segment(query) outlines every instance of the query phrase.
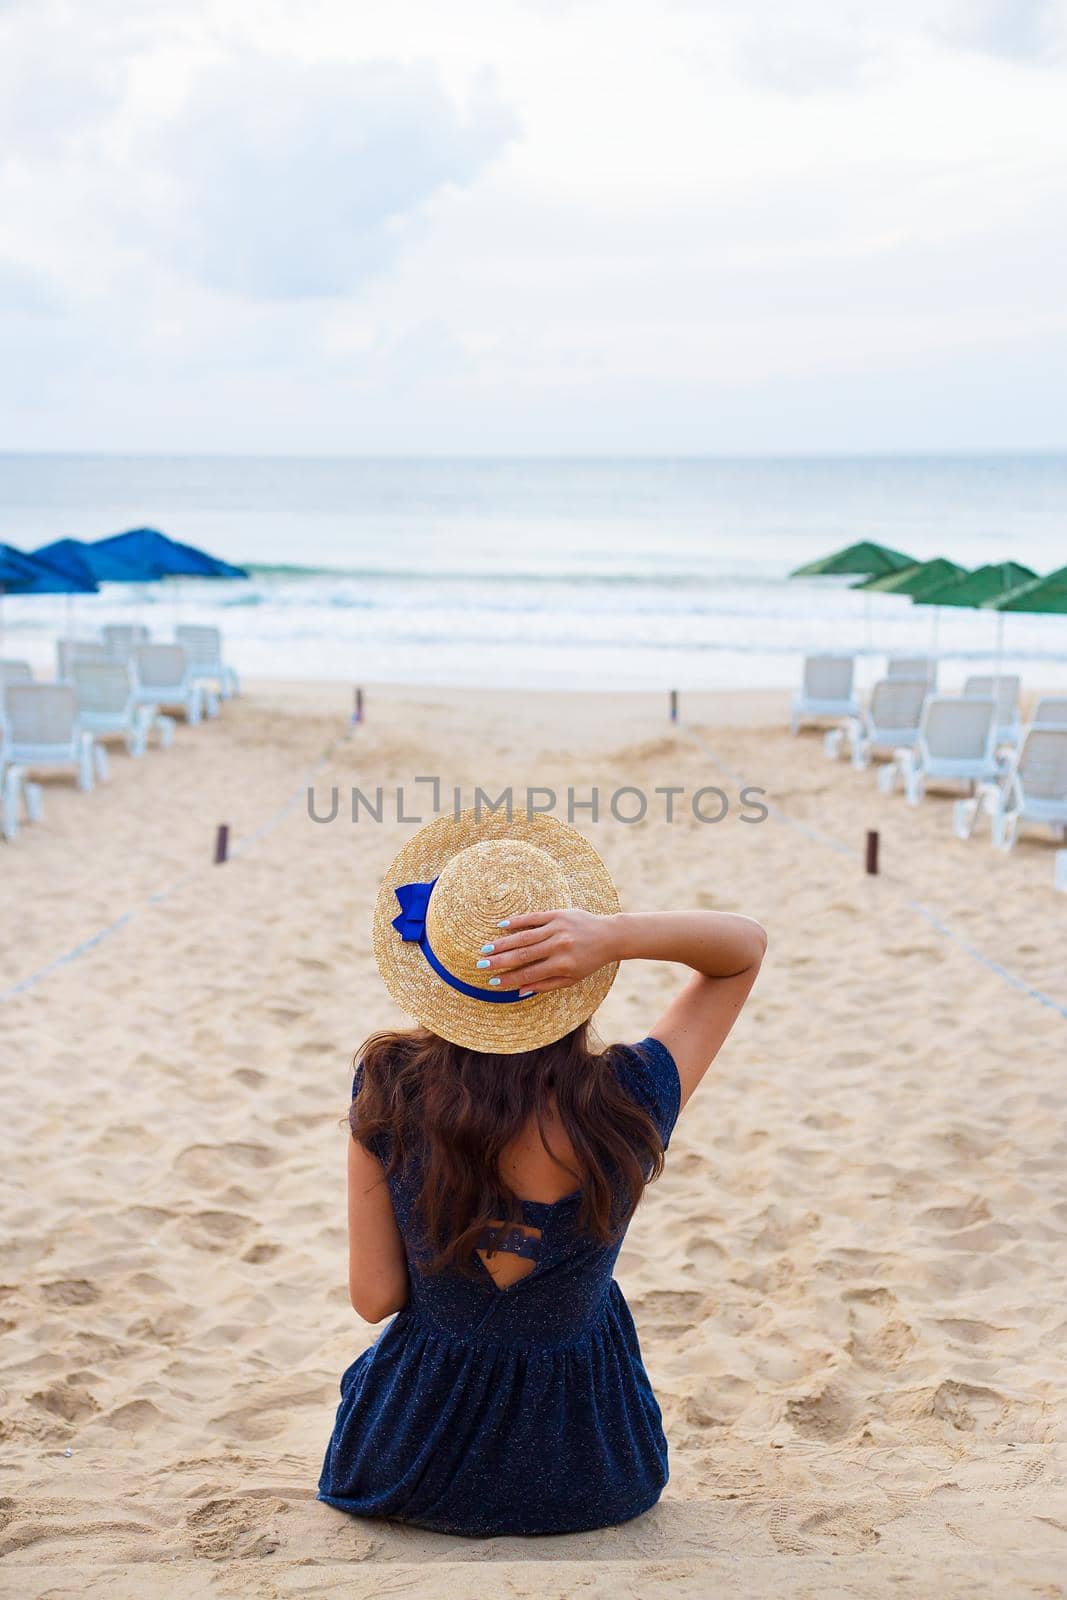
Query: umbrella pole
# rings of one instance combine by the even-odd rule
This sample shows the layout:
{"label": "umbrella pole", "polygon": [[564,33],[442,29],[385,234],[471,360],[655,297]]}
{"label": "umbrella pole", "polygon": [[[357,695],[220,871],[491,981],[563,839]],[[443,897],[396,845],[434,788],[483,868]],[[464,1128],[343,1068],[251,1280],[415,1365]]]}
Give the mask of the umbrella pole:
{"label": "umbrella pole", "polygon": [[1000,682],[1002,671],[1004,625],[1004,611],[997,610],[997,619],[996,659],[995,680],[995,696],[999,702]]}
{"label": "umbrella pole", "polygon": [[865,593],[865,648],[868,658],[872,653],[872,626],[871,603],[870,595]]}
{"label": "umbrella pole", "polygon": [[932,609],[932,622],[930,648],[931,656],[936,660],[937,654],[940,611],[940,607],[934,606]]}

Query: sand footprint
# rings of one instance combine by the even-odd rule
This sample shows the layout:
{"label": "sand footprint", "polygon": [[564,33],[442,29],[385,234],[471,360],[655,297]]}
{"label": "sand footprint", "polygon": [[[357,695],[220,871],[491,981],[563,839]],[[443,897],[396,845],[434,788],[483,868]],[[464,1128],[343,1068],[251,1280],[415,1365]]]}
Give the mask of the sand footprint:
{"label": "sand footprint", "polygon": [[85,1278],[57,1279],[41,1285],[41,1294],[48,1304],[56,1306],[77,1306],[93,1304],[101,1298],[101,1290],[93,1283]]}
{"label": "sand footprint", "polygon": [[200,1144],[189,1146],[178,1155],[173,1164],[175,1172],[199,1189],[211,1190],[230,1180],[236,1172],[258,1171],[275,1166],[281,1158],[280,1153],[262,1144],[253,1143],[230,1142],[216,1145]]}
{"label": "sand footprint", "polygon": [[27,1397],[30,1404],[54,1417],[71,1424],[80,1423],[99,1412],[100,1407],[91,1392],[83,1386],[61,1379]]}
{"label": "sand footprint", "polygon": [[706,1304],[706,1296],[700,1291],[651,1290],[630,1299],[641,1333],[647,1337],[670,1338],[691,1333],[701,1318]]}
{"label": "sand footprint", "polygon": [[216,1252],[226,1250],[254,1228],[256,1224],[253,1218],[229,1211],[205,1210],[183,1219],[180,1231],[184,1241],[195,1249],[208,1252]]}
{"label": "sand footprint", "polygon": [[845,1438],[852,1429],[855,1419],[855,1409],[852,1401],[840,1385],[830,1382],[822,1388],[788,1402],[786,1408],[786,1418],[796,1431],[805,1438],[830,1442]]}
{"label": "sand footprint", "polygon": [[282,1500],[219,1497],[206,1501],[187,1515],[186,1526],[192,1538],[193,1553],[200,1559],[220,1561],[268,1556],[275,1552],[280,1542],[275,1523],[276,1516],[286,1509]]}

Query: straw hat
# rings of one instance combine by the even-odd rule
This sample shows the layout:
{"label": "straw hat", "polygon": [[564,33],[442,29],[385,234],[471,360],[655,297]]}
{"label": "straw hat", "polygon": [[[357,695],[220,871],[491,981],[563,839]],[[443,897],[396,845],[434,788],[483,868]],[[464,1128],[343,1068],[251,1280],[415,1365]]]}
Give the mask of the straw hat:
{"label": "straw hat", "polygon": [[619,911],[618,896],[606,866],[590,843],[579,832],[548,815],[482,816],[469,809],[458,816],[441,816],[420,829],[397,855],[381,883],[375,912],[373,938],[378,967],[393,1000],[427,1029],[449,1041],[483,1053],[516,1054],[554,1042],[591,1016],[612,986],[619,964],[610,963],[574,985],[518,1000],[516,991],[489,986],[493,971],[476,969],[482,945],[503,936],[500,920],[529,912],[576,908],[603,915]]}

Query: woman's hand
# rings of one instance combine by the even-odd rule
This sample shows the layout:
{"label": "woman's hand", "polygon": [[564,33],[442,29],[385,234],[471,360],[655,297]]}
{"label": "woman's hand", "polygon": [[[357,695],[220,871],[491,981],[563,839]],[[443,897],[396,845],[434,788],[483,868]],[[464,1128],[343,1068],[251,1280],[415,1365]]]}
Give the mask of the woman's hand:
{"label": "woman's hand", "polygon": [[503,990],[519,990],[522,996],[568,987],[619,958],[616,918],[610,915],[601,916],[575,908],[550,912],[530,913],[513,917],[481,957],[500,981],[498,987]]}

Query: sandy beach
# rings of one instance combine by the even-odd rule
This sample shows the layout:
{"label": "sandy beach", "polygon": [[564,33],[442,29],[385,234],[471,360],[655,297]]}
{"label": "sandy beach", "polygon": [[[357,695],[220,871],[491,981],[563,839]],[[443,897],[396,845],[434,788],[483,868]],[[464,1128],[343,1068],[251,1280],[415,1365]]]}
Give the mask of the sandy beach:
{"label": "sandy beach", "polygon": [[[873,776],[825,761],[817,733],[787,737],[785,693],[686,694],[674,727],[663,696],[367,688],[364,724],[350,727],[350,686],[254,684],[213,722],[136,762],[114,752],[111,781],[88,796],[49,781],[44,822],[2,848],[0,1196],[0,1592],[20,1597],[323,1596],[710,1596],[1057,1595],[1067,1592],[1067,1481],[1065,1477],[1067,1150],[1062,1115],[1067,1020],[1024,985],[1067,1007],[1063,897],[1052,891],[1053,844],[1027,835],[1010,858],[952,836],[950,799],[935,794],[918,810],[879,792]],[[430,776],[443,793],[548,786],[584,802],[599,788],[602,817],[577,811],[633,910],[690,904],[750,912],[769,929],[770,953],[747,1013],[678,1125],[665,1173],[643,1200],[618,1266],[663,1410],[673,1473],[661,1504],[634,1524],[586,1536],[470,1542],[344,1517],[313,1498],[343,1369],[377,1333],[350,1310],[345,1280],[344,1129],[353,1050],[371,1029],[398,1020],[377,978],[367,934],[377,879],[414,824],[395,814],[428,816]],[[626,968],[598,1019],[603,1037],[641,1038],[679,977],[667,968]],[[610,797],[624,787],[648,797],[647,817],[631,826],[611,816]],[[350,790],[381,787],[383,821],[350,821]],[[741,786],[759,786],[776,809],[760,823],[742,821]],[[723,821],[698,821],[691,799],[709,785],[725,792]],[[863,875],[866,829],[880,830],[883,875]],[[339,815],[327,825],[308,818],[307,782],[324,816],[338,787]],[[214,866],[215,827],[231,826],[232,859]]]}

